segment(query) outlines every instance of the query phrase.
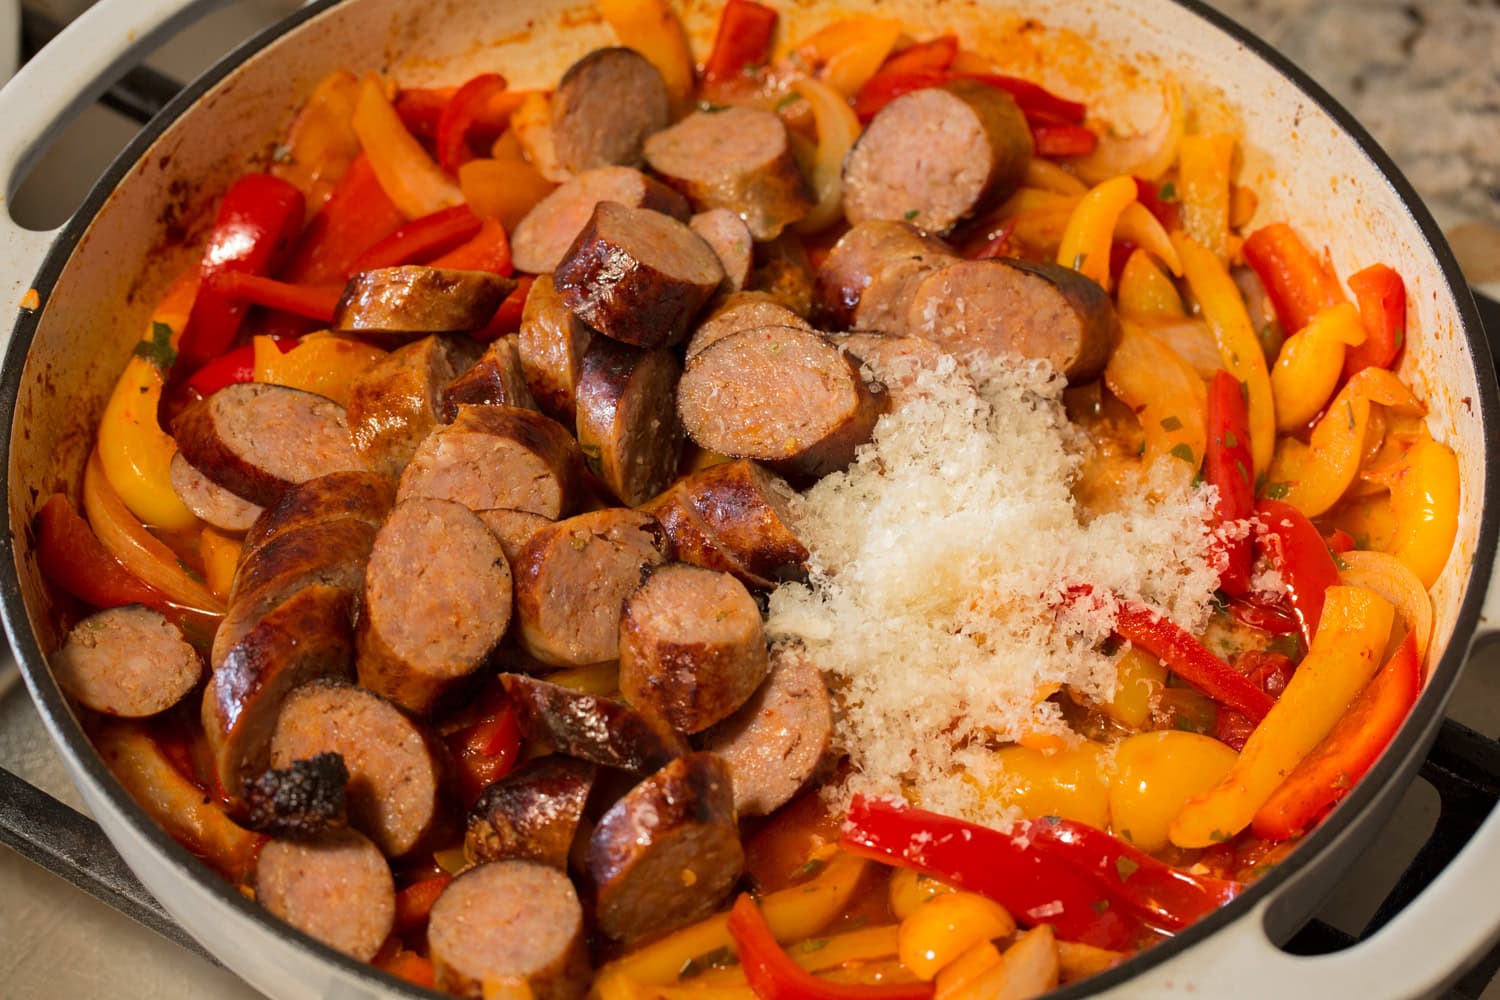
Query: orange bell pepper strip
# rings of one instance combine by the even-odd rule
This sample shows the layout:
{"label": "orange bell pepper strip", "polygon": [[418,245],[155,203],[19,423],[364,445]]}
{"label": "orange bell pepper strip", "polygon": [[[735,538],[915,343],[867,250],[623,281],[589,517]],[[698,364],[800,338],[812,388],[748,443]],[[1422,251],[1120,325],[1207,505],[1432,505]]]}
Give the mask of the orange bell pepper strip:
{"label": "orange bell pepper strip", "polygon": [[407,222],[365,251],[349,266],[349,277],[363,271],[426,262],[472,239],[481,229],[480,219],[465,205],[456,205]]}
{"label": "orange bell pepper strip", "polygon": [[449,269],[483,271],[508,277],[513,271],[510,246],[504,225],[493,219],[483,219],[478,231],[472,239],[430,262],[431,267]]}
{"label": "orange bell pepper strip", "polygon": [[734,80],[767,64],[769,60],[773,35],[779,16],[776,10],[751,0],[727,0],[722,9],[712,49],[704,64],[702,76],[705,85],[714,86]]}
{"label": "orange bell pepper strip", "polygon": [[1145,324],[1157,321],[1169,321],[1186,319],[1186,313],[1180,296],[1171,280],[1144,249],[1138,248],[1131,253],[1120,276],[1116,297],[1118,310],[1123,318]]}
{"label": "orange bell pepper strip", "polygon": [[1302,833],[1338,801],[1368,772],[1406,719],[1421,689],[1421,662],[1417,650],[1415,633],[1408,632],[1395,653],[1366,685],[1329,734],[1294,769],[1253,818],[1251,829],[1255,836],[1278,842]]}
{"label": "orange bell pepper strip", "polygon": [[443,108],[437,125],[435,146],[439,165],[450,174],[456,173],[460,165],[475,157],[469,141],[471,132],[478,125],[494,99],[506,91],[508,84],[505,77],[497,73],[485,73],[472,78],[457,90]]}
{"label": "orange bell pepper strip", "polygon": [[1173,244],[1177,249],[1188,285],[1199,302],[1203,315],[1214,334],[1222,357],[1230,373],[1245,386],[1248,400],[1252,454],[1256,476],[1271,465],[1276,443],[1275,405],[1266,360],[1239,290],[1224,265],[1215,254],[1184,233],[1172,234]]}
{"label": "orange bell pepper strip", "polygon": [[1351,377],[1360,370],[1369,366],[1392,368],[1405,343],[1406,313],[1406,294],[1403,280],[1398,272],[1384,264],[1376,264],[1350,276],[1348,284],[1359,306],[1359,315],[1367,335],[1364,342],[1345,353],[1344,377]]}
{"label": "orange bell pepper strip", "polygon": [[507,131],[493,145],[490,158],[471,160],[459,168],[458,175],[460,187],[471,210],[481,218],[496,219],[511,233],[534,206],[557,187],[524,157],[519,141],[514,132]]}
{"label": "orange bell pepper strip", "polygon": [[409,950],[403,948],[386,955],[379,955],[371,962],[378,968],[397,978],[424,989],[431,990],[435,985],[435,969],[431,959]]}
{"label": "orange bell pepper strip", "polygon": [[409,934],[421,930],[428,922],[433,904],[454,878],[450,875],[442,874],[416,882],[397,892],[394,927],[398,934]]}
{"label": "orange bell pepper strip", "polygon": [[1243,248],[1245,260],[1261,279],[1283,329],[1290,333],[1300,330],[1321,310],[1345,301],[1336,279],[1323,262],[1311,252],[1292,228],[1284,223],[1273,223],[1254,232],[1245,241]]}
{"label": "orange bell pepper strip", "polygon": [[1283,499],[1311,518],[1325,513],[1342,497],[1354,481],[1363,458],[1367,430],[1372,404],[1384,405],[1403,413],[1421,414],[1425,408],[1395,375],[1380,368],[1366,368],[1354,376],[1332,401],[1312,431],[1307,447],[1292,439],[1285,439],[1268,474],[1267,495]]}
{"label": "orange bell pepper strip", "polygon": [[47,579],[81,601],[100,609],[139,603],[160,609],[166,602],[162,594],[130,573],[105,549],[82,516],[77,513],[68,499],[61,494],[53,494],[40,508],[35,519],[36,553],[39,567]]}
{"label": "orange bell pepper strip", "polygon": [[1334,393],[1346,366],[1347,349],[1351,349],[1366,340],[1366,332],[1354,307],[1346,302],[1319,311],[1306,326],[1286,339],[1271,370],[1271,381],[1276,404],[1277,427],[1281,432],[1291,432],[1302,428],[1322,411]]}
{"label": "orange bell pepper strip", "polygon": [[1117,177],[1096,186],[1081,198],[1069,218],[1056,258],[1057,265],[1078,271],[1107,290],[1112,286],[1110,270],[1111,244],[1117,223],[1127,206],[1136,202],[1137,190],[1133,177]]}
{"label": "orange bell pepper strip", "polygon": [[386,355],[386,351],[357,339],[326,332],[317,332],[308,335],[287,349],[284,344],[259,336],[253,342],[255,381],[280,385],[316,393],[347,406],[354,382],[363,372]]}
{"label": "orange bell pepper strip", "polygon": [[598,9],[615,34],[620,44],[634,50],[647,59],[662,75],[675,117],[686,110],[692,99],[695,85],[695,68],[684,27],[667,0],[598,0]]}
{"label": "orange bell pepper strip", "polygon": [[[1389,551],[1413,572],[1425,587],[1433,587],[1447,562],[1456,537],[1461,487],[1456,453],[1448,446],[1424,437],[1409,448],[1390,482],[1391,508],[1398,526]],[[1357,378],[1383,369],[1366,368]]]}
{"label": "orange bell pepper strip", "polygon": [[282,146],[278,147],[269,171],[274,176],[289,182],[304,194],[308,213],[316,213],[327,201],[360,152],[359,141],[352,128],[352,117],[360,86],[358,77],[346,70],[336,70],[321,80],[298,112]]}
{"label": "orange bell pepper strip", "polygon": [[1189,802],[1170,826],[1170,841],[1182,848],[1204,848],[1244,831],[1290,773],[1331,732],[1353,700],[1378,669],[1394,619],[1394,606],[1372,591],[1337,585],[1328,591],[1320,626],[1307,655],[1270,711],[1256,727],[1223,783]]}
{"label": "orange bell pepper strip", "polygon": [[846,99],[853,97],[879,70],[904,30],[902,24],[896,20],[865,15],[857,15],[836,20],[802,41],[795,49],[795,57],[824,84]]}
{"label": "orange bell pepper strip", "polygon": [[1179,145],[1177,189],[1183,228],[1195,240],[1212,251],[1222,260],[1229,256],[1230,172],[1235,149],[1235,137],[1223,133],[1184,136]]}
{"label": "orange bell pepper strip", "polygon": [[353,126],[362,148],[383,191],[407,219],[417,219],[462,203],[462,194],[457,186],[430,157],[420,143],[405,126],[388,99],[378,78],[371,73],[362,82],[353,118]]}
{"label": "orange bell pepper strip", "polygon": [[210,527],[205,527],[200,537],[200,552],[204,565],[204,575],[206,586],[215,597],[227,603],[229,594],[243,544],[237,539]]}

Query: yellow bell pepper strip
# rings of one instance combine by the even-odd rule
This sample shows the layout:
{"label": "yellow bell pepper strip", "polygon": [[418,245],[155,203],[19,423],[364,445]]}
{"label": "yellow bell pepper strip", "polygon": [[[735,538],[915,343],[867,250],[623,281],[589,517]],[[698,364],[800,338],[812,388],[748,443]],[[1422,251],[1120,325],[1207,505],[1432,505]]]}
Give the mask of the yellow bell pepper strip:
{"label": "yellow bell pepper strip", "polygon": [[613,30],[620,44],[638,52],[661,73],[675,116],[685,112],[692,97],[695,85],[693,61],[684,27],[667,0],[599,0],[598,9]]}
{"label": "yellow bell pepper strip", "polygon": [[[1458,462],[1454,450],[1443,444],[1424,437],[1409,449],[1391,484],[1391,508],[1398,525],[1391,549],[1392,554],[1412,571],[1426,588],[1434,585],[1447,561],[1456,536],[1460,494]],[[1383,369],[1367,368],[1354,378]]]}
{"label": "yellow bell pepper strip", "polygon": [[818,139],[810,179],[816,198],[813,208],[792,227],[800,234],[815,234],[829,227],[842,217],[842,173],[844,160],[861,131],[859,122],[846,100],[828,84],[807,78],[800,78],[791,85],[809,104],[815,121]]}
{"label": "yellow bell pepper strip", "polygon": [[1230,838],[1244,830],[1300,761],[1329,734],[1347,708],[1378,669],[1394,619],[1395,607],[1374,592],[1359,588],[1336,586],[1328,590],[1321,622],[1308,653],[1277,702],[1251,734],[1241,754],[1222,783],[1188,803],[1169,828],[1171,843],[1184,848],[1203,848]]}
{"label": "yellow bell pepper strip", "polygon": [[860,15],[842,18],[827,25],[802,41],[793,51],[793,62],[814,75],[823,83],[846,100],[855,96],[862,86],[879,70],[904,30],[902,23],[891,19]]}
{"label": "yellow bell pepper strip", "polygon": [[1246,387],[1249,410],[1252,454],[1256,476],[1270,466],[1276,443],[1275,405],[1265,358],[1239,290],[1223,264],[1212,252],[1185,234],[1173,233],[1173,241],[1181,258],[1187,282],[1216,338],[1221,354],[1230,373]]}
{"label": "yellow bell pepper strip", "polygon": [[1321,412],[1336,389],[1345,365],[1346,348],[1361,344],[1367,335],[1353,304],[1341,303],[1319,311],[1308,325],[1285,340],[1271,372],[1271,383],[1276,405],[1277,427],[1284,433],[1302,428]]}
{"label": "yellow bell pepper strip", "polygon": [[1205,385],[1189,363],[1135,322],[1124,321],[1121,338],[1105,369],[1104,380],[1111,391],[1136,413],[1145,436],[1145,462],[1149,465],[1166,457],[1178,464],[1189,479],[1196,473],[1204,456],[1207,430],[1207,406]]}
{"label": "yellow bell pepper strip", "polygon": [[407,219],[417,219],[462,203],[462,192],[407,129],[389,100],[378,77],[369,73],[362,82],[352,122],[362,149],[382,190]]}
{"label": "yellow bell pepper strip", "polygon": [[1276,842],[1306,831],[1324,812],[1338,802],[1373,765],[1407,717],[1421,690],[1421,664],[1414,634],[1409,632],[1390,658],[1339,719],[1332,731],[1294,770],[1256,814],[1251,827],[1256,836]]}
{"label": "yellow bell pepper strip", "polygon": [[507,130],[492,148],[490,158],[471,160],[458,169],[459,185],[470,208],[479,218],[497,220],[511,233],[532,208],[555,189],[556,185],[546,179],[523,155],[519,141],[513,132]]}
{"label": "yellow bell pepper strip", "polygon": [[[762,899],[762,909],[776,939],[783,942],[800,940],[817,934],[846,908],[869,864],[864,859],[842,852],[836,854],[818,874],[810,880],[767,895]],[[638,948],[600,969],[601,977],[607,970],[644,985],[664,985],[674,982],[687,962],[731,946],[732,939],[727,927],[728,916],[721,913]]]}
{"label": "yellow bell pepper strip", "polygon": [[1173,275],[1180,276],[1182,272],[1180,259],[1165,227],[1145,205],[1137,201],[1127,205],[1121,212],[1114,231],[1114,239],[1144,249],[1163,263]]}
{"label": "yellow bell pepper strip", "polygon": [[1227,259],[1229,251],[1230,172],[1235,148],[1234,136],[1222,133],[1184,136],[1179,146],[1177,188],[1180,199],[1182,224],[1188,235],[1214,253],[1222,260]]}
{"label": "yellow bell pepper strip", "polygon": [[1099,706],[1112,720],[1132,730],[1143,729],[1151,717],[1152,705],[1166,685],[1168,669],[1156,658],[1137,648],[1131,648],[1124,653],[1116,663],[1116,676],[1114,692],[1110,700]]}
{"label": "yellow bell pepper strip", "polygon": [[129,572],[173,601],[206,615],[223,615],[225,608],[181,563],[171,549],[145,529],[114,492],[105,476],[97,449],[86,464],[82,496],[84,510],[95,533],[103,545]]}
{"label": "yellow bell pepper strip", "polygon": [[1171,280],[1144,249],[1137,248],[1130,255],[1121,274],[1116,294],[1117,308],[1123,318],[1146,324],[1162,320],[1170,321],[1186,319],[1186,314],[1181,298]]}
{"label": "yellow bell pepper strip", "polygon": [[939,971],[974,946],[993,939],[1007,937],[1016,931],[1016,921],[1001,905],[986,897],[974,893],[954,892],[936,897],[901,921],[898,934],[898,956],[902,964],[920,980],[932,981]]}
{"label": "yellow bell pepper strip", "polygon": [[1189,800],[1217,786],[1227,774],[1238,756],[1233,749],[1211,736],[1176,729],[1136,733],[1116,744],[1110,790],[1110,819],[1113,833],[1145,852],[1157,852],[1169,845],[1168,832],[1171,823]]}
{"label": "yellow bell pepper strip", "polygon": [[254,337],[254,381],[271,383],[316,393],[347,406],[353,380],[388,352],[353,338],[321,332],[308,335],[293,349],[285,352],[269,338]]}
{"label": "yellow bell pepper strip", "polygon": [[242,548],[240,541],[211,527],[205,527],[200,537],[200,551],[205,567],[205,584],[213,595],[227,604],[229,592]]}
{"label": "yellow bell pepper strip", "polygon": [[191,528],[198,520],[178,498],[170,483],[170,462],[177,449],[174,440],[159,426],[158,413],[167,369],[171,367],[173,347],[186,322],[201,278],[196,264],[175,281],[154,311],[148,332],[125,367],[106,406],[98,428],[97,449],[109,484],[136,519],[171,531]]}
{"label": "yellow bell pepper strip", "polygon": [[986,790],[986,794],[1005,805],[1017,807],[1025,817],[1059,816],[1102,827],[1108,825],[1108,759],[1103,744],[1085,739],[1075,748],[1047,752],[1023,746],[1010,746],[994,751],[1000,774]]}
{"label": "yellow bell pepper strip", "polygon": [[1353,482],[1361,464],[1372,403],[1394,408],[1401,412],[1422,413],[1424,407],[1394,374],[1380,368],[1365,368],[1347,382],[1315,426],[1305,448],[1291,438],[1278,452],[1268,475],[1266,495],[1279,497],[1311,517],[1317,517],[1333,506],[1345,493]]}
{"label": "yellow bell pepper strip", "polygon": [[1058,165],[1045,159],[1033,158],[1028,163],[1023,185],[1027,187],[1036,188],[1070,196],[1080,196],[1087,192],[1088,186]]}
{"label": "yellow bell pepper strip", "polygon": [[359,142],[351,124],[360,86],[359,78],[346,70],[336,70],[321,80],[297,114],[282,146],[277,148],[269,173],[290,183],[303,193],[309,216],[321,209],[360,152]]}
{"label": "yellow bell pepper strip", "polygon": [[1380,594],[1394,605],[1415,645],[1418,660],[1424,662],[1432,630],[1433,612],[1431,597],[1422,582],[1407,565],[1388,553],[1363,550],[1349,550],[1338,555],[1340,580],[1346,585],[1363,587]]}
{"label": "yellow bell pepper strip", "polygon": [[1125,207],[1136,202],[1137,190],[1132,177],[1117,177],[1097,185],[1081,198],[1069,218],[1055,260],[1060,266],[1071,268],[1090,278],[1107,290],[1111,287],[1110,252],[1116,226]]}

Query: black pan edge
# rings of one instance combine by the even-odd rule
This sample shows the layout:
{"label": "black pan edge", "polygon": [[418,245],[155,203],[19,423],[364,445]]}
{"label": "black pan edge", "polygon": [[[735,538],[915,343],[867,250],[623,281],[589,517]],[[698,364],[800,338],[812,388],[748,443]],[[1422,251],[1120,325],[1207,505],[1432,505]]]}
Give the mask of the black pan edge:
{"label": "black pan edge", "polygon": [[[1109,971],[1050,994],[1060,1000],[1071,1000],[1116,987],[1173,957],[1241,917],[1291,883],[1301,869],[1349,860],[1329,850],[1376,801],[1402,790],[1391,783],[1401,772],[1410,775],[1434,738],[1477,627],[1500,533],[1500,476],[1486,476],[1481,522],[1468,586],[1454,628],[1455,640],[1433,668],[1413,715],[1372,770],[1325,822],[1307,837],[1289,861],[1255,882],[1242,896],[1180,934]],[[216,898],[290,943],[306,949],[373,988],[419,996],[440,996],[392,978],[289,927],[251,902],[159,828],[103,766],[51,676],[31,629],[20,591],[12,536],[0,536],[0,612],[34,702],[52,727],[67,735],[63,751],[97,784],[112,807],[131,817],[136,833],[185,876],[209,888]],[[1426,242],[1456,300],[1478,387],[1480,418],[1485,432],[1487,469],[1500,459],[1500,400],[1490,351],[1465,279],[1435,220],[1400,170],[1356,119],[1303,71],[1247,29],[1198,0],[1172,0],[1188,14],[1223,33],[1278,72],[1334,120],[1399,195]],[[117,156],[54,243],[32,283],[46,303],[71,253],[107,199],[149,148],[185,111],[247,59],[342,0],[317,0],[245,42],[192,82]],[[14,416],[23,364],[43,311],[19,314],[0,377],[0,409]],[[0,439],[0,483],[9,494],[10,433]]]}

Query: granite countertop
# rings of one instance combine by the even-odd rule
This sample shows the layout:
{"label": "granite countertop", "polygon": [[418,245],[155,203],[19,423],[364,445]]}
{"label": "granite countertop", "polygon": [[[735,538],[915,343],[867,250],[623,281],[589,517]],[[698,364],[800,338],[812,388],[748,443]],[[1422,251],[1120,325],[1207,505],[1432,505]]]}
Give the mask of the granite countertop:
{"label": "granite countertop", "polygon": [[[1208,0],[1295,60],[1359,118],[1405,171],[1448,235],[1471,281],[1500,292],[1500,0]],[[168,1000],[203,997],[250,1000],[257,994],[223,970],[146,930],[4,848],[0,850],[0,995],[40,999],[108,995],[113,1000]],[[56,225],[60,206],[73,205],[132,131],[131,125],[101,109],[90,109],[16,194],[16,217],[43,225]],[[78,802],[23,691],[7,690],[0,670],[0,761],[64,800]],[[178,40],[154,61],[158,68],[188,79],[261,24],[295,6],[298,0],[243,0]],[[1486,693],[1454,699],[1461,720],[1493,735],[1500,723],[1500,647],[1494,647],[1469,675]],[[89,4],[87,0],[27,0],[37,8],[67,19]],[[1500,1000],[1500,987],[1492,985],[1485,1000]],[[1365,881],[1365,872],[1345,881]]]}

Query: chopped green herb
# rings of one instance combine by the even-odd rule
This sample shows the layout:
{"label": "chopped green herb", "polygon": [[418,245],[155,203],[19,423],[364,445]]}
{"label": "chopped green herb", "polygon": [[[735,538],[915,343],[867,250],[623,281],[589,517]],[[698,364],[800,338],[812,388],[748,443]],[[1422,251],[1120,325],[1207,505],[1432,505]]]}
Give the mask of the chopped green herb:
{"label": "chopped green herb", "polygon": [[1397,351],[1399,351],[1404,347],[1405,333],[1404,327],[1398,328],[1395,334],[1395,346]]}
{"label": "chopped green herb", "polygon": [[921,210],[913,208],[904,213],[904,219],[907,221],[911,221],[917,218]]}
{"label": "chopped green herb", "polygon": [[1248,407],[1250,397],[1248,383],[1242,380],[1239,383],[1242,397],[1247,407]]}
{"label": "chopped green herb", "polygon": [[1058,826],[1061,822],[1061,817],[1056,815],[1043,815],[1042,820],[1052,826]]}
{"label": "chopped green herb", "polygon": [[593,475],[602,476],[602,452],[600,446],[596,444],[584,444],[580,446],[586,466]]}
{"label": "chopped green herb", "polygon": [[799,951],[805,954],[810,954],[818,951],[826,947],[829,943],[830,938],[814,938],[803,941],[799,946]]}
{"label": "chopped green herb", "polygon": [[1121,837],[1128,842],[1133,843],[1133,834],[1128,828],[1119,830]]}
{"label": "chopped green herb", "polygon": [[289,162],[292,158],[292,149],[289,145],[279,144],[273,148],[272,155],[273,162],[278,163],[284,163]]}
{"label": "chopped green herb", "polygon": [[1191,465],[1197,465],[1197,458],[1189,445],[1184,442],[1176,445],[1169,451],[1171,455],[1178,458]]}
{"label": "chopped green herb", "polygon": [[1365,550],[1370,549],[1370,536],[1366,533],[1356,533],[1354,537],[1355,548]]}
{"label": "chopped green herb", "polygon": [[1191,483],[1192,489],[1197,489],[1201,487],[1204,481],[1203,473],[1201,469],[1195,472],[1195,473]]}
{"label": "chopped green herb", "polygon": [[1125,856],[1117,857],[1115,865],[1118,874],[1122,882],[1126,880],[1139,869],[1139,864],[1133,860]]}
{"label": "chopped green herb", "polygon": [[1146,443],[1144,439],[1142,439],[1136,451],[1136,456],[1141,457],[1144,455],[1146,447]]}
{"label": "chopped green herb", "polygon": [[1290,484],[1286,482],[1266,483],[1264,490],[1264,495],[1268,498],[1276,500],[1282,500],[1288,495]]}
{"label": "chopped green herb", "polygon": [[826,860],[819,858],[811,858],[796,869],[792,874],[793,879],[798,879],[806,877],[810,877],[820,872],[826,866]]}
{"label": "chopped green herb", "polygon": [[1356,425],[1355,416],[1352,409],[1352,402],[1346,399],[1346,410],[1349,430],[1355,429]]}
{"label": "chopped green herb", "polygon": [[1301,652],[1301,641],[1299,636],[1293,632],[1273,638],[1268,644],[1267,648],[1268,652],[1279,653],[1291,660],[1297,659]]}
{"label": "chopped green herb", "polygon": [[1177,193],[1173,182],[1168,181],[1161,186],[1158,197],[1162,202],[1168,202],[1175,201],[1177,197]]}
{"label": "chopped green herb", "polygon": [[1343,559],[1340,553],[1336,552],[1331,552],[1336,567],[1341,571],[1347,571],[1350,567],[1348,563]]}
{"label": "chopped green herb", "polygon": [[1250,473],[1243,462],[1236,460],[1235,465],[1242,477],[1244,482],[1248,484],[1250,483],[1251,479]]}
{"label": "chopped green herb", "polygon": [[143,358],[163,372],[168,371],[175,362],[177,354],[171,345],[172,328],[165,323],[153,322],[150,339],[139,342],[133,352],[135,356]]}
{"label": "chopped green herb", "polygon": [[777,103],[775,110],[778,112],[784,111],[797,102],[803,100],[802,94],[796,92],[791,92]]}
{"label": "chopped green herb", "polygon": [[1232,430],[1230,431],[1226,431],[1223,437],[1223,442],[1225,446],[1230,448],[1237,447],[1239,443],[1238,439]]}
{"label": "chopped green herb", "polygon": [[1110,905],[1108,900],[1104,899],[1099,899],[1091,902],[1091,907],[1096,915],[1102,915],[1108,911]]}
{"label": "chopped green herb", "polygon": [[752,77],[756,76],[762,64],[753,61],[749,61],[742,66],[741,73],[747,77]]}
{"label": "chopped green herb", "polygon": [[724,105],[707,102],[700,103],[700,110],[709,113],[718,113],[729,109],[730,105]]}
{"label": "chopped green herb", "polygon": [[1210,834],[1210,840],[1216,843],[1221,843],[1232,838],[1232,834],[1223,831],[1215,828]]}
{"label": "chopped green herb", "polygon": [[1168,432],[1174,432],[1182,429],[1182,423],[1180,419],[1175,416],[1170,416],[1160,421],[1160,425],[1162,429]]}
{"label": "chopped green herb", "polygon": [[1083,268],[1088,256],[1086,253],[1080,253],[1075,256],[1072,265],[1072,269],[1076,271],[1081,271]]}

